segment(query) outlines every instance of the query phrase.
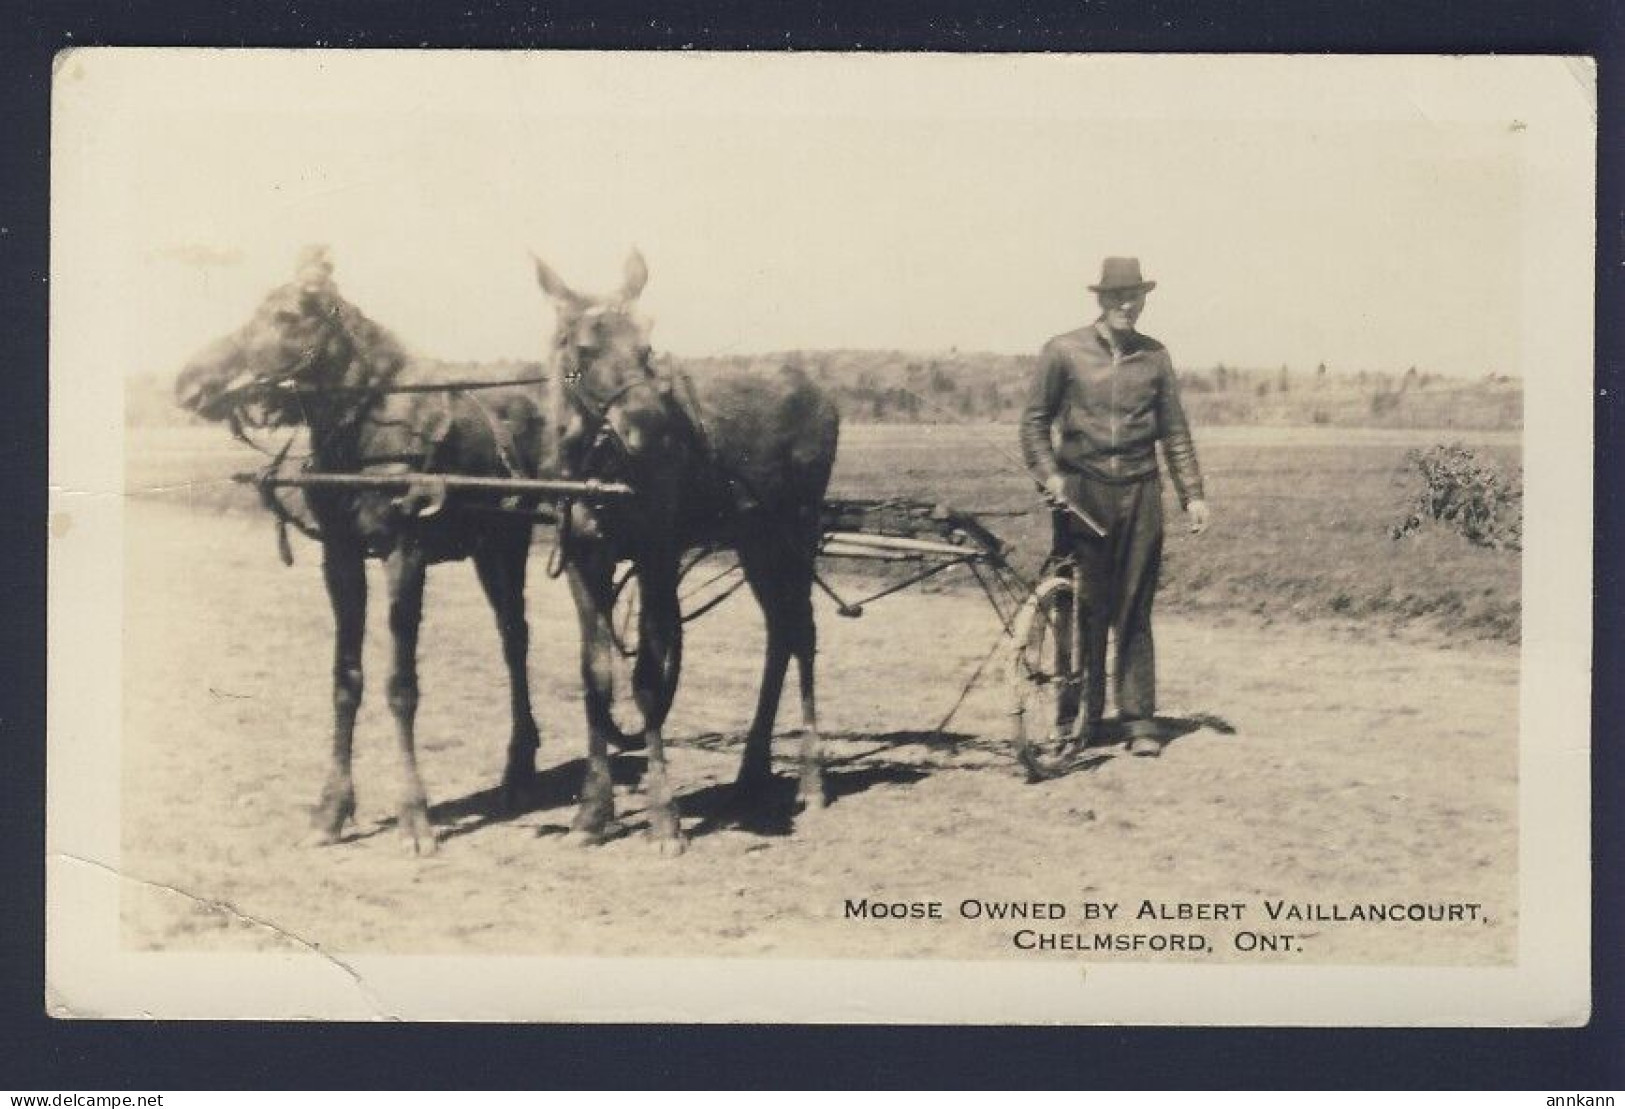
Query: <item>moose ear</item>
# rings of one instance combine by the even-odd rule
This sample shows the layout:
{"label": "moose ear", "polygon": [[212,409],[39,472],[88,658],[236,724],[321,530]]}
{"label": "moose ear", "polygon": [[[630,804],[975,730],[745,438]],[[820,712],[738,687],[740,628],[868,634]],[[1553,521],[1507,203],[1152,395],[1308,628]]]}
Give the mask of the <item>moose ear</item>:
{"label": "moose ear", "polygon": [[641,253],[634,246],[625,264],[623,286],[618,297],[622,303],[629,303],[637,299],[643,290],[648,280],[648,267]]}
{"label": "moose ear", "polygon": [[553,299],[575,303],[580,300],[579,296],[567,286],[561,278],[532,251],[531,256],[535,266],[538,281],[542,289]]}

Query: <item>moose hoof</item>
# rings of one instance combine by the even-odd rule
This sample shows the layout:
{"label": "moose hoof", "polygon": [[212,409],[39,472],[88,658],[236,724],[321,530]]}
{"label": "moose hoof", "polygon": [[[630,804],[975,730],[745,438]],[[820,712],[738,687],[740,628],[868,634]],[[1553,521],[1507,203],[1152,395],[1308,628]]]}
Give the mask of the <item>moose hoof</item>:
{"label": "moose hoof", "polygon": [[570,825],[570,841],[577,846],[595,846],[604,842],[615,827],[615,814],[611,791],[607,777],[600,779],[590,778]]}
{"label": "moose hoof", "polygon": [[797,801],[798,808],[804,813],[818,813],[824,811],[829,804],[822,776],[816,774],[810,777],[803,777],[799,785]]}
{"label": "moose hoof", "polygon": [[345,825],[353,818],[355,810],[355,798],[353,790],[347,786],[330,785],[324,788],[321,798],[311,811],[311,827],[300,840],[302,846],[326,846],[339,842]]}
{"label": "moose hoof", "polygon": [[316,826],[309,829],[298,838],[297,846],[310,848],[330,846],[339,842],[341,836],[340,831],[320,826]]}
{"label": "moose hoof", "polygon": [[425,802],[421,798],[403,804],[398,819],[399,830],[404,846],[409,853],[418,856],[426,856],[436,853],[438,845],[435,832],[429,819]]}
{"label": "moose hoof", "polygon": [[686,847],[686,841],[681,829],[680,821],[671,805],[668,801],[666,804],[653,806],[650,813],[649,839],[660,855],[669,857],[680,855]]}

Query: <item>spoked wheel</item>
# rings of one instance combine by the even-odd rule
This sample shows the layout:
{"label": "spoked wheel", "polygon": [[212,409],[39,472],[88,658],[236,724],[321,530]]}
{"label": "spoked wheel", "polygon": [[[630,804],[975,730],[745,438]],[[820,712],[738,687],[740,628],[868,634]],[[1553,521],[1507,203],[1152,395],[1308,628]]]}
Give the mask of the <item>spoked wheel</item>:
{"label": "spoked wheel", "polygon": [[1075,587],[1069,567],[1060,573],[1046,577],[1018,612],[1013,630],[1012,688],[1015,753],[1030,782],[1056,777],[1075,762],[1082,749],[1086,701],[1080,636],[1081,626],[1073,620]]}
{"label": "spoked wheel", "polygon": [[639,646],[640,591],[638,578],[634,567],[629,562],[618,568],[614,589],[614,600],[610,621],[614,645],[611,715],[620,739],[611,741],[622,750],[640,750],[645,746],[643,717],[633,694],[632,672]]}
{"label": "spoked wheel", "polygon": [[[620,737],[616,745],[624,750],[637,750],[644,746],[643,734],[645,723],[634,696],[632,678],[640,642],[641,588],[635,565],[624,562],[616,571],[610,624],[613,638],[615,669],[611,702],[611,715]],[[683,582],[717,553],[708,547],[690,552],[678,569],[680,617],[685,624],[718,607],[747,583],[737,559],[718,568],[714,564],[707,567],[698,583],[684,587]],[[664,691],[666,710],[675,694],[674,685]]]}

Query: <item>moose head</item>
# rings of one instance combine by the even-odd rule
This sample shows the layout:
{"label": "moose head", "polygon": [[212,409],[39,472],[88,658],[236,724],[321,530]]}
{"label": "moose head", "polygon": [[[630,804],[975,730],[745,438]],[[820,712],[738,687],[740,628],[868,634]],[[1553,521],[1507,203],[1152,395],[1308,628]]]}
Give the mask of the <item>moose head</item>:
{"label": "moose head", "polygon": [[[622,445],[629,456],[619,461],[633,463],[666,417],[665,396],[649,367],[651,323],[636,312],[636,303],[648,280],[647,263],[634,247],[626,261],[621,289],[606,295],[583,294],[572,289],[541,259],[533,255],[538,283],[556,308],[556,327],[550,344],[549,419],[557,432],[553,437],[557,453],[553,463],[563,471],[578,471],[590,465],[592,445],[606,434]],[[638,388],[646,382],[657,387],[651,390]]]}
{"label": "moose head", "polygon": [[293,280],[270,291],[247,322],[231,334],[213,342],[190,361],[177,378],[175,393],[179,405],[210,419],[225,419],[246,403],[256,406],[266,424],[283,425],[300,422],[309,413],[298,389],[383,383],[394,376],[407,360],[399,344],[339,295],[328,248],[314,245],[301,251]]}

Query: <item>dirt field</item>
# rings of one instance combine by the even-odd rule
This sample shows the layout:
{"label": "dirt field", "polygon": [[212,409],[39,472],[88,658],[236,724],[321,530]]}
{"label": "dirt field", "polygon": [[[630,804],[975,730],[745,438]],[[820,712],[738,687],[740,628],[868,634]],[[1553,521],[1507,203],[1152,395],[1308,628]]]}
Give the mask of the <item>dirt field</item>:
{"label": "dirt field", "polygon": [[[544,578],[536,549],[530,606],[543,787],[532,810],[507,819],[494,806],[506,732],[504,685],[494,626],[468,565],[432,572],[422,647],[421,763],[444,841],[428,861],[402,854],[391,827],[397,775],[386,707],[383,605],[369,611],[368,692],[357,733],[358,824],[350,841],[322,850],[295,846],[322,778],[329,730],[330,626],[315,547],[298,541],[295,567],[279,567],[268,519],[197,490],[131,499],[127,509],[123,838],[126,942],[139,949],[321,949],[357,952],[1256,960],[1454,964],[1510,961],[1515,951],[1517,654],[1510,644],[1449,629],[1431,609],[1404,623],[1381,611],[1336,620],[1224,601],[1239,575],[1193,583],[1202,562],[1225,564],[1248,548],[1221,536],[1205,558],[1183,537],[1171,546],[1169,600],[1157,626],[1163,712],[1203,723],[1153,761],[1118,756],[1045,785],[1025,785],[1008,757],[1008,699],[1002,673],[989,672],[939,730],[999,631],[980,595],[953,587],[890,599],[850,622],[821,602],[821,705],[831,747],[833,804],[816,826],[734,827],[722,819],[722,787],[732,778],[759,671],[761,622],[744,594],[690,628],[684,683],[669,727],[689,852],[660,859],[643,839],[637,758],[621,759],[623,836],[593,851],[564,843],[583,750],[574,622],[564,588]],[[1328,478],[1343,507],[1312,496],[1314,475],[1342,474],[1347,440],[1258,432],[1204,439],[1221,529],[1251,518],[1270,521],[1276,545],[1253,546],[1257,564],[1286,579],[1329,539],[1244,500],[1284,452],[1300,460],[1299,501],[1348,517],[1348,481]],[[838,477],[847,491],[943,489],[973,508],[1021,502],[1020,485],[923,428],[908,441],[855,428]],[[1269,923],[1265,899],[1321,903],[1478,903],[1480,920],[1451,923]],[[1461,567],[1389,569],[1355,553],[1316,572],[1358,596],[1380,596],[1402,574],[1455,573],[1454,587],[1516,608],[1516,558],[1463,581]],[[1021,927],[1045,931],[1207,935],[1211,952],[1024,953],[1013,942]],[[138,441],[131,481],[148,490],[240,462],[228,449],[201,457],[192,433]],[[1244,923],[1173,924],[1133,919],[1141,901],[1247,903]],[[964,899],[1061,901],[1069,919],[1034,923],[962,919]],[[942,902],[944,922],[848,920],[846,900]],[[1365,442],[1358,466],[1389,475],[1414,435]],[[1239,954],[1233,937],[1244,929],[1295,936],[1291,951]],[[1083,900],[1123,903],[1110,927],[1077,919]],[[1358,535],[1389,521],[1360,511]]]}

